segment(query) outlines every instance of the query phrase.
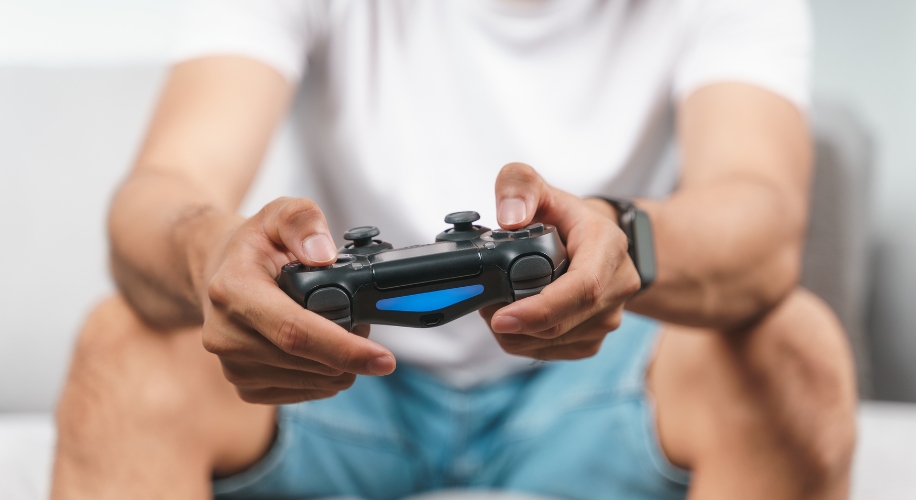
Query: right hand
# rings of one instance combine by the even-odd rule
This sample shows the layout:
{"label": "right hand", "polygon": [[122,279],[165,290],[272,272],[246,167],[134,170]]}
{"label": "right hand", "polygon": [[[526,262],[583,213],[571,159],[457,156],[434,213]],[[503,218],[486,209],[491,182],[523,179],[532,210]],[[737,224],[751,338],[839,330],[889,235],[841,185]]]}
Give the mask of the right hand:
{"label": "right hand", "polygon": [[272,202],[236,229],[223,246],[208,259],[205,273],[211,272],[204,298],[203,344],[207,350],[218,355],[226,378],[235,385],[242,399],[249,402],[269,404],[285,404],[330,397],[351,386],[357,375],[388,375],[395,369],[395,357],[385,348],[367,339],[369,331],[368,325],[362,325],[352,334],[330,321],[302,307],[280,290],[275,280],[283,265],[295,259],[312,266],[328,265],[336,260],[337,254],[324,215],[315,203],[306,199],[281,198]]}

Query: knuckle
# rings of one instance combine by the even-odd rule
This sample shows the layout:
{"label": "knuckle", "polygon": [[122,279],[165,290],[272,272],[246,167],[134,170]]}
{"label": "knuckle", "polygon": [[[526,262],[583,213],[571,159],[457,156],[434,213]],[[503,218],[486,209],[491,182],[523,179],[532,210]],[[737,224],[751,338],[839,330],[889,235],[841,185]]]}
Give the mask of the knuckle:
{"label": "knuckle", "polygon": [[293,226],[304,220],[308,221],[316,218],[320,218],[322,214],[316,203],[309,199],[296,199],[284,205],[278,212],[278,219],[281,225]]}
{"label": "knuckle", "polygon": [[505,352],[512,354],[517,354],[521,353],[526,342],[518,336],[502,335],[497,335],[497,341]]}
{"label": "knuckle", "polygon": [[284,386],[288,387],[295,390],[306,391],[321,389],[324,383],[323,377],[310,374],[305,374],[302,376],[298,376],[291,380],[288,380]]}
{"label": "knuckle", "polygon": [[229,296],[231,288],[228,284],[226,278],[221,272],[217,272],[209,282],[207,290],[210,301],[217,307],[225,307],[229,301]]}
{"label": "knuckle", "polygon": [[623,288],[624,286],[623,292],[627,298],[632,296],[639,292],[642,286],[642,283],[639,274],[634,265],[628,265],[628,269],[624,281]]}
{"label": "knuckle", "polygon": [[597,355],[600,349],[602,342],[600,341],[593,342],[587,343],[578,351],[582,358],[588,358]]}
{"label": "knuckle", "polygon": [[334,378],[334,383],[333,388],[340,390],[344,390],[348,389],[353,386],[356,380],[356,375],[348,373]]}
{"label": "knuckle", "polygon": [[265,216],[277,212],[294,199],[286,196],[282,196],[275,199],[268,203],[259,211],[259,215]]}
{"label": "knuckle", "polygon": [[314,400],[327,399],[337,395],[340,392],[336,390],[315,390],[305,393],[303,400],[309,401]]}
{"label": "knuckle", "polygon": [[325,365],[320,365],[319,372],[321,374],[329,376],[334,377],[340,376],[346,373],[345,371],[332,367]]}
{"label": "knuckle", "polygon": [[264,404],[269,403],[263,391],[259,390],[252,389],[248,389],[236,386],[236,391],[238,395],[244,402],[254,404]]}
{"label": "knuckle", "polygon": [[310,333],[308,328],[300,323],[295,316],[285,316],[278,324],[273,334],[276,345],[283,351],[289,354],[303,353],[307,351],[310,339]]}
{"label": "knuckle", "polygon": [[357,356],[355,354],[352,348],[341,349],[337,363],[338,363],[336,367],[345,370],[352,367],[353,364],[355,364]]}
{"label": "knuckle", "polygon": [[201,341],[205,350],[216,355],[221,356],[231,353],[231,349],[227,341],[219,333],[214,331],[208,324],[205,324],[201,336]]}
{"label": "knuckle", "polygon": [[518,162],[514,162],[508,164],[503,167],[503,173],[508,179],[521,182],[528,183],[537,181],[539,177],[536,171],[530,166],[526,164]]}
{"label": "knuckle", "polygon": [[585,309],[589,309],[598,305],[605,292],[605,286],[599,274],[593,273],[589,273],[582,285],[582,292],[580,296],[580,308]]}
{"label": "knuckle", "polygon": [[616,330],[620,327],[622,320],[622,311],[616,311],[612,313],[604,314],[601,318],[600,325],[604,331],[608,332]]}
{"label": "knuckle", "polygon": [[244,387],[249,380],[243,374],[232,368],[228,367],[224,363],[223,368],[223,374],[225,379],[233,385],[237,387]]}
{"label": "knuckle", "polygon": [[533,318],[528,324],[534,329],[540,331],[545,331],[551,327],[553,322],[553,317],[549,308],[543,307],[535,310]]}
{"label": "knuckle", "polygon": [[628,256],[629,250],[629,240],[620,228],[612,222],[608,222],[609,225],[614,226],[611,228],[616,230],[613,233],[615,236],[612,243],[608,248],[615,248],[616,254],[624,257]]}
{"label": "knuckle", "polygon": [[571,340],[565,336],[557,336],[557,337],[546,339],[545,343],[547,348],[555,348],[566,345],[571,343]]}
{"label": "knuckle", "polygon": [[562,323],[547,328],[538,332],[532,335],[542,339],[551,340],[555,340],[561,337],[566,331],[566,329]]}

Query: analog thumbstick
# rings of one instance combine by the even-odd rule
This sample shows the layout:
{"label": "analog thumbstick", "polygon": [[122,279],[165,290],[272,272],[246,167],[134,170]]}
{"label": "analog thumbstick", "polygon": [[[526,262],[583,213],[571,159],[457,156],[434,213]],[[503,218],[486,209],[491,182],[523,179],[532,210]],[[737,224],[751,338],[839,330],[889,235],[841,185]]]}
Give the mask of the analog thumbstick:
{"label": "analog thumbstick", "polygon": [[380,233],[379,229],[374,226],[363,226],[349,229],[344,235],[345,239],[353,242],[354,247],[363,247],[372,243],[372,238],[379,235]]}
{"label": "analog thumbstick", "polygon": [[473,231],[473,222],[474,222],[480,219],[480,215],[476,212],[472,211],[465,211],[461,212],[455,212],[447,215],[444,220],[447,223],[454,225],[454,231],[458,232],[463,231]]}

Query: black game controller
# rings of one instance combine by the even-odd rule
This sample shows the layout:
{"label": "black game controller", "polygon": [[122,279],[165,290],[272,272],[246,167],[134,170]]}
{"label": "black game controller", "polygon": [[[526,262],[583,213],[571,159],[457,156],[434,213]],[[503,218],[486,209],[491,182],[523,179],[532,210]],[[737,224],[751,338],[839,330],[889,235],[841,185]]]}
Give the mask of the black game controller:
{"label": "black game controller", "polygon": [[295,261],[284,266],[277,280],[280,288],[299,304],[350,331],[357,324],[383,324],[421,328],[441,325],[491,304],[519,300],[536,294],[566,271],[568,265],[567,252],[554,226],[537,223],[515,230],[492,230],[472,223],[480,218],[476,212],[458,212],[447,215],[445,222],[455,225],[436,236],[436,243],[395,249],[390,244],[373,238],[379,235],[379,229],[370,226],[353,228],[343,235],[350,242],[340,249],[337,261],[330,266],[310,267]]}

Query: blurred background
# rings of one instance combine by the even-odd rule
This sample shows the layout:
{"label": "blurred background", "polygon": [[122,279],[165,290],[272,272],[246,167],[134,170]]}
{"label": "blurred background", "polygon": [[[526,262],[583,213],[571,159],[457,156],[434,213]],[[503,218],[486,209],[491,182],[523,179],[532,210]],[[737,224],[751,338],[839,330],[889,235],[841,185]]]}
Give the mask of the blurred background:
{"label": "blurred background", "polygon": [[[89,307],[114,289],[107,276],[104,214],[112,191],[132,161],[162,81],[180,0],[0,0],[0,311],[0,416],[29,413],[49,417],[65,374],[72,341]],[[912,0],[810,0],[816,32],[813,121],[818,142],[818,186],[815,198],[812,248],[806,259],[806,283],[833,304],[850,333],[856,352],[861,395],[866,399],[916,403],[916,158],[916,3]],[[294,140],[295,122],[279,132],[248,206],[281,194],[283,181],[300,160]],[[891,428],[909,429],[908,439],[895,432],[873,437],[859,448],[876,450],[907,443],[916,450],[916,406],[877,403],[863,407],[863,415],[891,415]],[[0,426],[0,470],[3,465],[3,430]],[[865,486],[858,486],[857,495],[867,499]],[[858,460],[858,468],[881,468]]]}

